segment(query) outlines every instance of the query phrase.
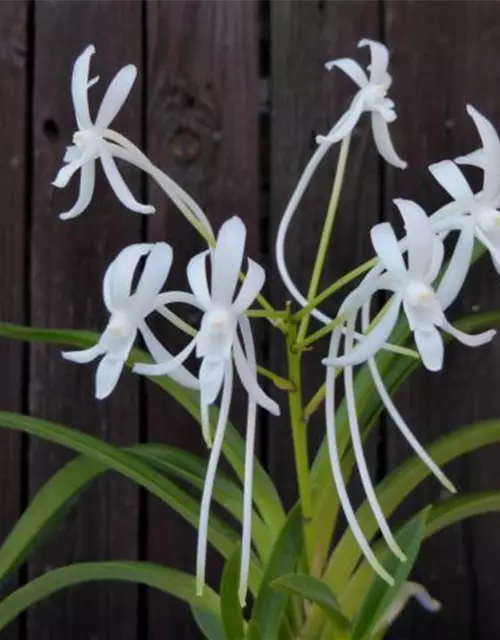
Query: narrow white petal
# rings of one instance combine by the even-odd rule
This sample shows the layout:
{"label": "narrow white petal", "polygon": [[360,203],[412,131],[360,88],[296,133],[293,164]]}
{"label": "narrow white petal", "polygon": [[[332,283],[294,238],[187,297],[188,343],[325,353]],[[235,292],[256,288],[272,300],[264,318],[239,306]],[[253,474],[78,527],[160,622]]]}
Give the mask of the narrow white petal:
{"label": "narrow white petal", "polygon": [[99,364],[97,369],[95,383],[95,397],[100,400],[108,397],[115,388],[121,373],[124,367],[124,360],[113,356],[105,355]]}
{"label": "narrow white petal", "polygon": [[137,68],[133,65],[127,65],[118,72],[111,82],[105,94],[99,109],[95,123],[96,128],[102,129],[106,129],[115,117],[125,102],[130,92],[137,75]]}
{"label": "narrow white petal", "polygon": [[245,246],[246,228],[242,220],[235,215],[223,224],[218,234],[216,246],[211,256],[212,260],[211,298],[214,305],[228,306],[232,303],[242,264]]}
{"label": "narrow white petal", "polygon": [[101,345],[98,343],[89,349],[73,351],[62,352],[62,355],[65,360],[71,361],[77,363],[87,363],[92,361],[98,357],[103,354],[104,351]]}
{"label": "narrow white petal", "polygon": [[407,239],[408,265],[409,276],[424,280],[429,272],[433,257],[434,243],[434,234],[428,217],[424,210],[417,204],[411,200],[399,199],[393,201],[398,208],[404,221]]}
{"label": "narrow white petal", "polygon": [[471,222],[466,221],[460,233],[452,256],[445,272],[440,282],[436,292],[437,298],[443,311],[447,309],[453,302],[460,292],[467,276],[470,267],[474,244],[474,228]]}
{"label": "narrow white petal", "polygon": [[420,584],[413,582],[405,582],[398,593],[373,629],[373,637],[378,637],[380,633],[384,632],[396,619],[404,609],[409,599],[413,596],[421,605],[425,609],[430,612],[435,613],[441,609],[441,603],[430,596],[429,592]]}
{"label": "narrow white petal", "polygon": [[187,276],[190,287],[202,307],[207,310],[211,307],[211,298],[208,286],[207,270],[206,259],[210,252],[207,250],[195,255],[189,262],[187,268]]}
{"label": "narrow white petal", "polygon": [[79,170],[80,170],[84,163],[84,157],[80,156],[79,158],[73,161],[66,164],[60,169],[52,183],[56,188],[62,188],[66,187],[73,175]]}
{"label": "narrow white petal", "polygon": [[95,46],[89,45],[77,59],[74,64],[71,83],[71,89],[73,102],[77,124],[80,129],[88,129],[92,127],[92,124],[89,111],[88,96],[88,81],[90,62],[91,57],[95,52]]}
{"label": "narrow white petal", "polygon": [[226,361],[222,360],[209,360],[208,358],[204,358],[201,363],[199,371],[199,381],[202,401],[208,405],[213,404],[219,394],[224,378],[224,374],[226,366]]}
{"label": "narrow white petal", "polygon": [[133,278],[140,260],[145,255],[151,250],[152,245],[145,243],[138,243],[129,246],[122,250],[110,264],[105,274],[103,281],[103,298],[108,311],[125,310],[129,304]]}
{"label": "narrow white petal", "polygon": [[110,185],[117,197],[124,206],[133,211],[144,214],[150,214],[155,212],[155,208],[150,205],[145,205],[138,202],[134,197],[125,183],[120,173],[112,156],[105,143],[101,144],[101,153],[100,157],[103,168]]}
{"label": "narrow white petal", "polygon": [[370,48],[371,58],[371,62],[369,66],[370,72],[370,83],[375,85],[383,83],[387,72],[389,57],[389,52],[386,46],[379,42],[369,39],[363,39],[358,43],[358,47],[363,47],[367,46]]}
{"label": "narrow white petal", "polygon": [[[157,362],[167,362],[175,357],[159,342],[145,322],[141,322],[138,327],[144,339],[145,344],[152,358]],[[169,375],[175,382],[187,388],[194,389],[199,389],[199,380],[180,364],[175,370],[170,372]]]}
{"label": "narrow white petal", "polygon": [[[351,438],[353,448],[358,471],[367,499],[380,530],[389,548],[400,561],[404,562],[406,557],[394,537],[391,531],[378,501],[370,476],[364,453],[357,415],[356,402],[354,390],[353,371],[351,367],[344,368],[344,380],[345,394]],[[354,325],[354,321],[350,320],[347,325],[347,331],[345,341],[345,348],[348,352],[352,347]]]}
{"label": "narrow white petal", "polygon": [[374,138],[375,144],[381,156],[390,164],[397,168],[404,169],[407,167],[407,162],[401,159],[397,153],[394,147],[391,139],[387,122],[381,114],[374,110],[371,115],[372,127],[372,131]]}
{"label": "narrow white petal", "polygon": [[401,247],[396,237],[393,229],[390,223],[386,222],[382,222],[374,226],[370,231],[371,240],[375,251],[385,269],[394,277],[400,280],[405,280],[407,277],[407,269],[402,256]]}
{"label": "narrow white petal", "polygon": [[377,353],[387,341],[398,319],[401,303],[401,297],[395,296],[390,303],[385,314],[368,334],[360,339],[356,346],[347,353],[333,360],[328,358],[322,361],[324,365],[337,367],[354,366],[363,362]]}
{"label": "narrow white petal", "polygon": [[445,253],[444,243],[440,237],[436,235],[433,236],[432,243],[433,248],[432,253],[432,257],[428,273],[427,272],[426,282],[431,285],[435,280],[440,272],[443,265]]}
{"label": "narrow white petal", "polygon": [[180,304],[187,304],[195,307],[202,310],[203,308],[197,299],[195,295],[186,292],[180,291],[172,291],[168,292],[162,293],[156,297],[157,310],[161,313],[160,307],[163,305]]}
{"label": "narrow white petal", "polygon": [[483,159],[484,163],[483,197],[486,201],[490,201],[498,196],[500,192],[500,140],[496,131],[491,123],[471,105],[467,105],[467,111],[473,120],[476,126],[481,139],[484,153]]}
{"label": "narrow white petal", "polygon": [[332,60],[324,64],[326,68],[329,72],[335,67],[341,70],[353,80],[357,84],[359,88],[365,87],[368,83],[368,78],[365,72],[359,64],[355,60],[348,58],[343,58],[341,59]]}
{"label": "narrow white petal", "polygon": [[65,153],[63,157],[63,163],[70,163],[80,159],[82,154],[82,149],[75,145],[71,145],[66,147]]}
{"label": "narrow white petal", "polygon": [[202,497],[198,532],[196,574],[196,585],[197,595],[201,596],[203,592],[205,581],[205,577],[207,542],[207,536],[209,517],[211,498],[224,437],[228,419],[233,383],[232,363],[228,360],[226,367],[224,378],[224,385],[218,421],[216,428],[214,441],[209,460],[206,473]]}
{"label": "narrow white petal", "polygon": [[463,165],[474,166],[480,168],[484,170],[485,164],[485,153],[483,147],[468,154],[460,156],[454,159],[454,163]]}
{"label": "narrow white petal", "polygon": [[357,124],[363,111],[365,105],[363,92],[359,91],[353,99],[348,109],[339,120],[329,133],[325,136],[316,136],[316,142],[320,145],[325,144],[329,146],[341,140],[351,133]]}
{"label": "narrow white petal", "polygon": [[443,486],[445,488],[452,493],[456,493],[456,489],[454,485],[441,470],[437,464],[432,459],[414,435],[395,405],[383,382],[381,375],[376,364],[375,359],[371,358],[368,363],[373,381],[378,394],[387,412],[397,428],[417,455]]}
{"label": "narrow white petal", "polygon": [[133,366],[133,372],[138,374],[150,376],[165,375],[170,375],[183,364],[193,351],[196,345],[197,337],[189,342],[187,346],[183,349],[175,356],[167,360],[156,364],[138,363]]}
{"label": "narrow white petal", "polygon": [[77,200],[71,209],[59,215],[60,220],[66,220],[79,216],[89,205],[93,195],[95,184],[95,159],[87,162],[82,166],[80,176],[80,183],[79,192]]}
{"label": "narrow white petal", "polygon": [[164,285],[171,268],[173,257],[173,251],[171,246],[164,242],[159,242],[152,245],[149,254],[146,259],[136,290],[132,298],[131,303],[135,309],[142,309],[144,314],[152,308],[153,302]]}
{"label": "narrow white petal", "polygon": [[233,344],[233,353],[236,369],[241,381],[247,392],[255,401],[260,406],[274,415],[280,415],[280,409],[276,402],[271,399],[262,389],[258,383],[256,375],[252,373],[238,338],[236,337]]}
{"label": "narrow white petal", "polygon": [[444,161],[429,165],[428,169],[436,180],[448,193],[454,200],[460,202],[468,204],[472,202],[474,195],[466,179],[461,170],[455,163],[450,160],[442,160]]}
{"label": "narrow white petal", "polygon": [[422,359],[423,365],[430,371],[438,371],[442,369],[444,356],[444,347],[443,340],[439,331],[434,327],[423,330],[417,329],[413,332],[416,345]]}
{"label": "narrow white petal", "polygon": [[443,317],[440,327],[464,345],[471,347],[476,347],[481,346],[491,341],[496,335],[496,330],[490,330],[476,334],[469,334],[462,331],[450,324],[444,316]]}
{"label": "narrow white petal", "polygon": [[[326,377],[326,386],[325,409],[327,441],[330,460],[333,476],[339,499],[350,529],[367,561],[378,575],[390,585],[394,584],[394,580],[380,563],[371,549],[369,544],[357,521],[352,505],[348,496],[342,472],[336,438],[336,430],[335,382],[336,370],[328,367]],[[341,332],[334,330],[330,346],[329,359],[336,360]]]}
{"label": "narrow white petal", "polygon": [[248,262],[248,269],[244,281],[233,304],[233,311],[237,314],[243,314],[250,306],[254,301],[260,292],[265,282],[265,272],[263,268],[253,260],[249,259]]}

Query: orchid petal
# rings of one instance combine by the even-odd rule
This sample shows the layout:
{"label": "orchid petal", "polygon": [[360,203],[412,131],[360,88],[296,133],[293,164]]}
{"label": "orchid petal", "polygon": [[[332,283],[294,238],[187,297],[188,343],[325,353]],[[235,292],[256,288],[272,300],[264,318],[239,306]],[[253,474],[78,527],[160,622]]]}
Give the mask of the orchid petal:
{"label": "orchid petal", "polygon": [[178,369],[192,353],[197,343],[197,337],[195,337],[176,356],[172,357],[166,361],[154,364],[146,363],[136,363],[133,367],[132,371],[137,374],[150,376],[169,375]]}
{"label": "orchid petal", "polygon": [[211,300],[214,305],[229,306],[232,302],[242,264],[245,245],[246,227],[241,219],[235,216],[223,224],[218,234],[216,246],[212,254]]}
{"label": "orchid petal", "polygon": [[455,163],[450,160],[443,160],[443,161],[429,165],[428,169],[436,180],[448,193],[455,201],[468,202],[472,203],[474,195],[468,183],[459,167]]}
{"label": "orchid petal", "polygon": [[137,68],[133,65],[127,65],[118,72],[111,82],[105,94],[100,106],[95,123],[95,127],[101,130],[107,128],[120,110],[127,98],[130,92],[137,75]]}
{"label": "orchid petal", "polygon": [[135,199],[122,177],[110,152],[107,148],[106,144],[101,144],[100,157],[103,168],[110,185],[117,197],[124,206],[133,211],[144,214],[150,214],[155,212],[155,208],[150,205],[145,205],[140,203]]}
{"label": "orchid petal", "polygon": [[458,164],[472,166],[477,167],[484,170],[486,162],[485,159],[485,152],[483,148],[480,148],[468,154],[460,156],[454,159],[454,163]]}
{"label": "orchid petal", "polygon": [[500,140],[496,131],[491,123],[471,105],[467,105],[467,112],[473,120],[476,126],[481,139],[484,152],[483,160],[484,164],[483,197],[486,201],[490,201],[498,196],[500,191]]}
{"label": "orchid petal", "polygon": [[102,359],[97,368],[95,383],[95,398],[101,400],[107,398],[115,388],[125,363],[124,359],[118,358],[114,356],[105,355]]}
{"label": "orchid petal", "polygon": [[233,304],[233,311],[239,315],[244,313],[254,301],[260,292],[265,282],[265,271],[261,266],[252,260],[248,259],[248,270],[245,276],[243,283]]}
{"label": "orchid petal", "polygon": [[405,280],[407,277],[407,270],[403,258],[400,246],[390,223],[386,222],[382,222],[372,227],[370,233],[372,244],[377,255],[388,273],[399,280]]}
{"label": "orchid petal", "polygon": [[205,582],[206,554],[207,550],[207,538],[209,515],[212,492],[228,419],[233,383],[232,362],[228,361],[223,372],[224,380],[224,385],[219,416],[215,432],[215,437],[208,464],[204,482],[199,521],[197,549],[196,572],[196,591],[198,596],[202,595]]}
{"label": "orchid petal", "polygon": [[445,252],[444,244],[441,238],[434,234],[432,241],[432,256],[431,261],[427,275],[426,280],[427,284],[432,284],[435,280],[440,272],[443,265]]}
{"label": "orchid petal", "polygon": [[74,64],[71,83],[71,89],[74,109],[77,122],[79,129],[88,129],[92,127],[88,101],[88,81],[90,62],[92,56],[95,52],[95,46],[89,45],[77,59]]}
{"label": "orchid petal", "polygon": [[339,141],[349,135],[356,126],[363,111],[365,104],[364,94],[361,90],[354,97],[348,109],[339,120],[329,133],[325,136],[320,135],[316,137],[316,142],[320,145],[331,145]]}
{"label": "orchid petal", "polygon": [[371,115],[372,131],[376,147],[381,156],[390,164],[397,168],[404,169],[408,166],[406,161],[402,160],[397,153],[393,145],[389,132],[387,121],[379,112],[373,111]]}
{"label": "orchid petal", "polygon": [[423,330],[417,329],[413,332],[416,345],[422,359],[423,365],[430,371],[438,371],[442,369],[444,356],[444,347],[443,340],[440,333],[435,327]]}
{"label": "orchid petal", "polygon": [[207,358],[204,358],[201,363],[199,373],[199,379],[201,394],[204,403],[211,405],[216,399],[220,391],[224,377],[225,365],[225,360],[211,360]]}
{"label": "orchid petal", "polygon": [[208,250],[200,253],[193,257],[189,262],[187,268],[187,276],[190,287],[199,302],[204,309],[207,310],[211,307],[211,299],[208,286],[207,275],[206,259],[210,252]]}
{"label": "orchid petal", "polygon": [[104,353],[104,350],[101,345],[98,343],[90,348],[82,350],[62,352],[62,357],[66,360],[71,361],[77,363],[87,363],[92,361]]}
{"label": "orchid petal", "polygon": [[272,414],[278,416],[280,415],[280,409],[276,402],[271,399],[262,389],[258,384],[256,375],[252,371],[247,361],[238,338],[236,336],[233,346],[233,356],[237,372],[244,387],[247,392],[257,404]]}
{"label": "orchid petal", "polygon": [[87,162],[81,167],[79,192],[77,200],[71,209],[59,215],[60,220],[67,220],[79,216],[89,205],[92,199],[95,185],[95,159]]}
{"label": "orchid petal", "polygon": [[369,81],[365,72],[359,64],[355,60],[347,58],[343,58],[341,59],[332,60],[324,64],[326,68],[329,72],[335,67],[343,71],[359,88],[363,88],[368,85]]}
{"label": "orchid petal", "polygon": [[420,584],[413,582],[405,582],[401,587],[398,593],[382,616],[373,628],[373,636],[377,637],[391,625],[404,609],[409,599],[413,596],[423,608],[432,613],[438,612],[441,608],[441,603],[430,596],[429,592]]}
{"label": "orchid petal", "polygon": [[103,281],[103,298],[107,309],[111,312],[119,310],[123,311],[129,306],[133,279],[140,260],[145,255],[150,252],[152,244],[138,243],[129,246],[122,250],[109,266],[105,274]]}
{"label": "orchid petal", "polygon": [[160,307],[163,305],[179,304],[188,304],[202,310],[203,308],[195,295],[181,291],[169,291],[158,295],[156,299],[156,304],[157,310],[161,313]]}
{"label": "orchid petal", "polygon": [[85,162],[85,158],[81,155],[79,158],[65,165],[60,169],[52,183],[56,188],[62,188],[66,187],[72,177],[77,171],[81,169]]}
{"label": "orchid petal", "polygon": [[464,283],[470,267],[474,245],[474,228],[472,224],[464,224],[463,230],[460,233],[452,256],[436,291],[437,298],[443,311],[451,305],[458,295]]}
{"label": "orchid petal", "polygon": [[401,199],[395,199],[394,203],[398,208],[404,221],[406,231],[408,260],[408,270],[410,277],[415,277],[424,280],[429,271],[432,262],[434,246],[434,235],[427,215],[421,207],[413,201]]}
{"label": "orchid petal", "polygon": [[146,311],[146,309],[150,309],[153,302],[159,293],[167,278],[172,264],[173,256],[173,251],[171,246],[164,242],[158,242],[150,246],[150,252],[146,259],[142,273],[131,301],[133,305],[134,309]]}
{"label": "orchid petal", "polygon": [[389,57],[389,52],[386,46],[379,42],[369,39],[363,39],[358,43],[358,47],[363,47],[367,46],[370,48],[371,62],[369,66],[370,72],[370,84],[378,85],[382,83],[387,72]]}
{"label": "orchid petal", "polygon": [[496,330],[490,330],[475,334],[468,334],[456,328],[448,322],[444,315],[439,325],[443,328],[442,329],[451,335],[457,340],[463,344],[470,347],[476,347],[481,346],[491,341],[496,335]]}

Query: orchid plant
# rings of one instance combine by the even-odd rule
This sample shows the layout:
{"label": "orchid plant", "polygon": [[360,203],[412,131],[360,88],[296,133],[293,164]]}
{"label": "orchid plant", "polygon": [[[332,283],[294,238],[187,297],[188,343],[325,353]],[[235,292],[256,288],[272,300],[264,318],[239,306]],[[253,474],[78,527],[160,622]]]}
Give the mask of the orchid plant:
{"label": "orchid plant", "polygon": [[[1,335],[26,340],[40,340],[79,347],[62,353],[69,362],[88,363],[100,358],[95,377],[95,398],[104,402],[120,382],[125,367],[159,385],[198,422],[208,460],[162,445],[147,444],[125,449],[63,426],[7,412],[0,413],[0,424],[64,445],[81,455],[61,470],[41,489],[0,549],[0,576],[4,578],[18,567],[55,519],[94,477],[109,469],[122,473],[162,499],[198,530],[195,577],[167,567],[120,561],[78,564],[52,570],[14,591],[0,603],[0,630],[31,604],[68,585],[95,579],[133,580],[155,587],[187,602],[202,633],[210,640],[232,639],[267,640],[294,638],[341,639],[381,638],[412,596],[429,611],[438,611],[441,606],[422,585],[409,580],[423,540],[448,525],[475,514],[500,508],[500,493],[452,496],[458,490],[441,468],[450,459],[500,439],[500,420],[462,427],[428,446],[394,405],[393,393],[420,363],[432,374],[443,370],[445,342],[451,339],[466,347],[483,347],[494,339],[499,313],[477,314],[452,324],[447,312],[460,293],[472,265],[487,251],[500,273],[500,138],[488,119],[469,104],[466,109],[479,133],[481,148],[467,155],[430,164],[429,171],[453,200],[429,215],[412,200],[394,199],[405,229],[401,235],[386,221],[369,230],[374,257],[319,292],[319,285],[333,230],[354,127],[368,111],[375,144],[383,159],[398,169],[407,168],[392,144],[388,125],[396,119],[396,104],[387,96],[392,80],[388,72],[389,52],[382,43],[364,39],[359,43],[372,57],[366,73],[355,60],[344,58],[328,62],[327,70],[341,69],[359,87],[350,105],[328,133],[317,137],[317,148],[301,176],[282,217],[276,240],[276,266],[292,299],[276,308],[261,295],[266,275],[260,264],[245,256],[245,221],[232,216],[215,233],[201,207],[124,136],[109,127],[132,89],[137,70],[131,64],[120,70],[108,87],[95,119],[91,119],[88,95],[98,78],[88,79],[94,47],[89,45],[75,62],[71,84],[77,129],[53,185],[64,188],[75,173],[80,172],[79,194],[73,208],[59,216],[65,221],[82,214],[92,203],[97,159],[119,201],[133,212],[150,215],[155,208],[137,201],[121,176],[116,159],[135,166],[153,178],[208,246],[187,265],[188,291],[168,290],[166,283],[175,255],[167,240],[126,246],[111,262],[103,277],[102,297],[110,318],[102,334],[0,325]],[[338,143],[340,147],[331,196],[307,293],[302,293],[289,272],[285,256],[287,232],[320,162]],[[280,416],[287,406],[299,494],[297,504],[286,514],[274,484],[254,454],[259,409]],[[384,410],[416,455],[375,485],[366,460],[364,441]],[[268,322],[286,344],[288,370],[285,378],[257,364],[253,322]],[[447,498],[423,509],[407,522],[390,523],[393,511],[429,473],[443,485]],[[303,353],[327,335],[330,347],[318,359],[324,369],[324,383],[307,402],[302,387]],[[247,397],[246,421],[241,436],[229,422],[235,371]],[[226,559],[219,592],[204,584],[208,544]],[[325,437],[311,465],[307,434],[310,416],[323,413]],[[152,315],[183,332],[187,344],[176,354],[162,338],[160,322],[149,328]],[[367,500],[356,510],[349,497],[349,479],[356,468]],[[470,165],[483,170],[483,189],[474,194],[460,166]],[[335,318],[327,315],[318,307],[333,295],[346,291]],[[194,327],[183,318],[177,306],[195,308],[201,320]],[[337,544],[331,547],[340,508],[348,523]],[[219,470],[221,455],[227,460],[233,476]],[[343,397],[339,399],[337,377],[343,377]],[[382,291],[387,303],[376,309]],[[322,326],[310,333],[312,319]],[[140,336],[143,350],[134,346]],[[220,510],[210,512],[214,500]]]}

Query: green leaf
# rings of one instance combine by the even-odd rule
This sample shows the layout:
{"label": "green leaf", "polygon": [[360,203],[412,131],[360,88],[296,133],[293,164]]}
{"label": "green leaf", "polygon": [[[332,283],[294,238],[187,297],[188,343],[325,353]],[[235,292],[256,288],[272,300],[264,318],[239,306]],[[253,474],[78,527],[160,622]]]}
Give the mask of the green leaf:
{"label": "green leaf", "polygon": [[424,539],[430,537],[436,533],[449,526],[474,516],[500,511],[500,492],[486,492],[473,494],[469,493],[464,495],[454,496],[433,507],[430,513],[424,535]]}
{"label": "green leaf", "polygon": [[20,614],[34,604],[65,588],[86,582],[110,580],[127,581],[143,584],[157,589],[174,596],[188,603],[215,613],[219,610],[219,600],[216,594],[209,588],[205,588],[204,595],[200,597],[196,596],[195,581],[193,577],[185,573],[150,563],[142,562],[115,562],[81,563],[62,567],[46,573],[13,592],[0,602],[0,630],[2,630]]}
{"label": "green leaf", "polygon": [[[85,348],[92,346],[97,342],[100,335],[94,332],[73,330],[41,329],[6,323],[0,323],[0,336],[24,341],[48,343]],[[258,460],[256,459],[254,465],[254,501],[269,529],[273,541],[285,521],[285,513],[277,491],[273,483]],[[180,386],[167,376],[156,376],[148,379],[165,391],[181,405],[200,424],[200,405],[198,392]],[[228,423],[222,452],[241,481],[244,479],[245,442],[232,425]],[[126,365],[130,368],[137,362],[151,362],[149,356],[142,350],[134,348]],[[210,414],[211,425],[215,425],[217,421],[218,411],[217,407],[211,407]]]}
{"label": "green leaf", "polygon": [[195,606],[191,605],[191,609],[193,617],[197,625],[207,640],[226,640],[221,620],[213,611]]}
{"label": "green leaf", "polygon": [[225,637],[229,640],[243,640],[244,636],[244,621],[238,595],[239,587],[241,548],[239,544],[233,553],[227,561],[224,568],[221,583],[220,595],[221,617],[225,633]]}
{"label": "green leaf", "polygon": [[252,619],[247,625],[247,629],[246,633],[245,640],[263,640],[260,630],[259,625]]}
{"label": "green leaf", "polygon": [[318,605],[330,619],[330,624],[332,628],[334,637],[339,640],[349,637],[350,623],[341,610],[336,598],[326,584],[309,575],[303,574],[289,574],[273,582],[271,586],[275,588],[282,589],[291,593],[300,595],[304,599],[308,600]]}
{"label": "green leaf", "polygon": [[407,557],[406,562],[401,562],[387,550],[384,555],[386,559],[383,563],[389,574],[393,575],[395,581],[393,585],[389,585],[378,576],[374,576],[372,584],[353,625],[352,640],[361,640],[368,637],[395,597],[408,577],[416,560],[422,541],[425,527],[429,512],[428,507],[403,526],[396,536],[399,545]]}
{"label": "green leaf", "polygon": [[[427,448],[430,455],[439,466],[443,466],[450,461],[465,454],[491,444],[500,442],[500,419],[465,426],[455,430],[440,438]],[[417,456],[413,456],[387,476],[376,488],[377,497],[384,513],[387,517],[403,502],[424,479],[431,475],[428,469]],[[361,555],[358,545],[350,531],[346,531],[336,547],[325,573],[325,579],[334,593],[341,594]],[[374,536],[377,530],[377,524],[366,500],[357,511],[356,517],[368,541]]]}
{"label": "green leaf", "polygon": [[[0,412],[0,426],[28,433],[71,449],[92,459],[126,476],[158,497],[174,509],[196,528],[198,521],[199,503],[163,475],[131,454],[88,434],[46,421],[8,412]],[[224,557],[228,557],[240,539],[230,527],[213,516],[209,529],[209,541]],[[250,583],[254,589],[258,580],[258,569],[254,563],[250,575]]]}
{"label": "green leaf", "polygon": [[302,534],[303,528],[302,515],[298,504],[290,512],[285,524],[276,541],[272,550],[269,561],[265,567],[261,585],[258,592],[252,614],[252,620],[257,624],[263,639],[278,638],[278,632],[284,613],[287,597],[285,593],[273,588],[272,583],[277,579],[294,571],[298,563],[302,549]]}

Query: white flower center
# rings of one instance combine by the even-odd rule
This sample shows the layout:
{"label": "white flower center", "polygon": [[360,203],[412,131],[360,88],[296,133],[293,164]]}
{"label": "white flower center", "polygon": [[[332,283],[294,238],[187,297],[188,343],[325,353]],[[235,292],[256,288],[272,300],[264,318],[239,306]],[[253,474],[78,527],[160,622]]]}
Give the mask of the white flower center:
{"label": "white flower center", "polygon": [[93,129],[87,129],[85,130],[79,130],[73,134],[73,142],[76,147],[83,148],[92,145],[98,146],[101,140],[101,136]]}
{"label": "white flower center", "polygon": [[431,287],[421,282],[411,282],[406,289],[406,298],[409,304],[414,307],[429,307],[435,300],[435,293]]}
{"label": "white flower center", "polygon": [[500,212],[495,209],[489,208],[490,209],[485,209],[479,212],[477,216],[477,221],[479,226],[485,233],[489,233],[494,232],[500,230]]}
{"label": "white flower center", "polygon": [[207,314],[207,326],[211,333],[228,335],[232,333],[234,326],[234,321],[232,316],[226,309],[214,309]]}
{"label": "white flower center", "polygon": [[113,314],[108,324],[107,331],[112,338],[118,339],[128,337],[134,329],[134,327],[128,316],[122,312],[118,312]]}

